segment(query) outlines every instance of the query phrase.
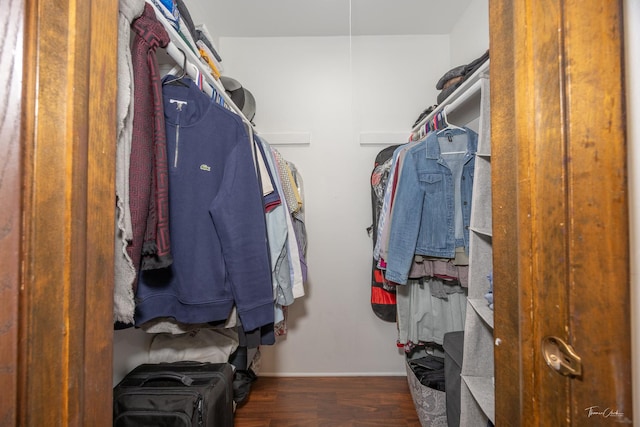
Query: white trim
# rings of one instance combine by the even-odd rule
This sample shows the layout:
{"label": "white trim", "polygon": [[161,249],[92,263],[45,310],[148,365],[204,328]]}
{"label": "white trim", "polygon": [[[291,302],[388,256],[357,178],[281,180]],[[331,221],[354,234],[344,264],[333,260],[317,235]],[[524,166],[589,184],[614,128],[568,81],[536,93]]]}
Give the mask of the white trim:
{"label": "white trim", "polygon": [[307,146],[311,144],[311,132],[260,132],[259,136],[267,142],[272,146],[283,145],[302,145]]}
{"label": "white trim", "polygon": [[257,375],[260,377],[406,377],[408,372],[404,371],[396,372],[276,372],[278,373],[270,372],[265,372],[259,371]]}
{"label": "white trim", "polygon": [[409,134],[405,131],[403,132],[361,132],[359,135],[359,143],[361,146],[370,145],[385,145],[404,144],[408,139]]}
{"label": "white trim", "polygon": [[635,0],[625,0],[623,4],[625,60],[626,70],[626,96],[628,175],[629,208],[630,260],[631,335],[632,385],[633,406],[632,411],[637,421],[640,411],[640,359],[640,268],[636,262],[640,248],[640,150],[637,145],[640,141],[640,125],[637,121],[640,117],[640,103],[638,99],[640,92],[640,80],[638,76],[640,69],[640,4]]}

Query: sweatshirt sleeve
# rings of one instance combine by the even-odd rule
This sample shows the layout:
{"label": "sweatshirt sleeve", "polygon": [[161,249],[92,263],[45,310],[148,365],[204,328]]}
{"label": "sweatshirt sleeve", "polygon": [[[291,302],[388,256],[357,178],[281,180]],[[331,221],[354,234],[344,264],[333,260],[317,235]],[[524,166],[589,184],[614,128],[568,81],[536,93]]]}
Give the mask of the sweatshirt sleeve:
{"label": "sweatshirt sleeve", "polygon": [[210,212],[221,246],[226,273],[225,279],[233,294],[240,319],[245,330],[249,331],[273,322],[274,318],[274,305],[266,227],[261,192],[253,159],[252,144],[243,128],[239,127],[235,144],[228,158],[220,191],[210,205]]}

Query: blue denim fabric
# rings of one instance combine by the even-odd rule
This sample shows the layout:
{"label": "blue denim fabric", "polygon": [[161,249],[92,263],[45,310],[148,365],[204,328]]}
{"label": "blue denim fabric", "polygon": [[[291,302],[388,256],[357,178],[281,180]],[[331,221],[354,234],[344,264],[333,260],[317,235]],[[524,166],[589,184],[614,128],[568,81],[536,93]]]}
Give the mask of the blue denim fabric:
{"label": "blue denim fabric", "polygon": [[[407,149],[408,144],[404,144],[394,150],[392,158],[392,164],[386,186],[383,201],[383,205],[379,215],[379,221],[376,228],[377,235],[376,238],[376,243],[374,247],[373,256],[376,261],[380,261],[382,257],[382,244],[384,240],[382,235],[390,210],[390,208],[392,188],[396,172],[397,159],[401,151]],[[409,144],[415,145],[417,142]]]}
{"label": "blue denim fabric", "polygon": [[[459,203],[456,202],[454,175],[441,154],[439,140],[437,132],[430,133],[424,141],[410,149],[405,158],[396,191],[393,207],[387,262],[386,279],[397,283],[405,284],[414,254],[451,258],[455,257],[455,248],[464,246],[468,254],[469,229],[474,168],[477,145],[477,134],[469,128],[448,130],[453,135],[467,134],[466,153],[459,155],[464,157],[461,177],[459,184]],[[462,215],[462,231],[461,238],[456,239],[455,219],[457,208]]]}

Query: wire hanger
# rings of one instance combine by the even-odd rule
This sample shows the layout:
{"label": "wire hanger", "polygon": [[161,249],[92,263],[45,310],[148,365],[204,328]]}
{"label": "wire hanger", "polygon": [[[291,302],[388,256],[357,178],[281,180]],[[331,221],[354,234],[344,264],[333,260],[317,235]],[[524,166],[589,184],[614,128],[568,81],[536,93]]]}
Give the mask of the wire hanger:
{"label": "wire hanger", "polygon": [[178,50],[182,53],[183,57],[183,61],[182,70],[180,75],[170,80],[163,81],[163,85],[174,84],[179,84],[188,87],[188,85],[181,80],[186,76],[187,65],[188,65],[187,61],[187,57],[185,53],[182,49],[178,48]]}

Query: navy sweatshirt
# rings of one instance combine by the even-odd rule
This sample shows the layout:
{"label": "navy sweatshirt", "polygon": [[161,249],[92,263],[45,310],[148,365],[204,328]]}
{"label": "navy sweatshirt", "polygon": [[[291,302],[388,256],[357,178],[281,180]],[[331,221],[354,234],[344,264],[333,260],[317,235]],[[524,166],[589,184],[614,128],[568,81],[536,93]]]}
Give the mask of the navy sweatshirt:
{"label": "navy sweatshirt", "polygon": [[187,85],[169,84],[163,86],[163,99],[165,115],[169,177],[169,205],[173,263],[169,268],[141,272],[136,298],[136,326],[158,317],[171,317],[182,323],[200,323],[220,321],[227,318],[235,304],[244,329],[248,331],[274,322],[274,304],[265,220],[261,192],[253,161],[253,147],[244,125],[239,116],[213,103],[191,80],[183,79]]}

